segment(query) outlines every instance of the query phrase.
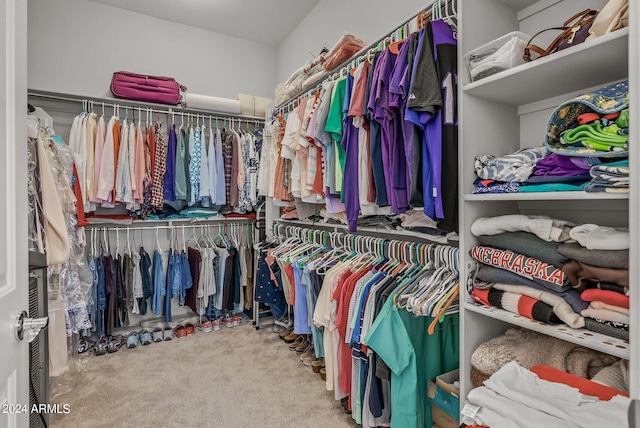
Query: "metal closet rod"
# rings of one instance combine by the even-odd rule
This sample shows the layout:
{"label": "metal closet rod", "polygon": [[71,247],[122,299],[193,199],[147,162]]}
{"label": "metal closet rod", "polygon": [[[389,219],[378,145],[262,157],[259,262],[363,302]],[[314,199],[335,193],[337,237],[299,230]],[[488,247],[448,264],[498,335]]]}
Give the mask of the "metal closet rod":
{"label": "metal closet rod", "polygon": [[238,120],[241,122],[252,122],[257,125],[261,125],[265,118],[255,116],[237,115],[211,112],[206,110],[175,108],[169,106],[150,103],[146,103],[129,100],[122,100],[125,104],[119,103],[117,99],[94,97],[88,97],[51,92],[42,92],[30,89],[27,93],[29,97],[33,97],[61,101],[85,103],[83,102],[92,101],[94,106],[108,106],[114,109],[118,106],[122,108],[138,109],[168,115],[195,115],[219,119],[225,119]]}
{"label": "metal closet rod", "polygon": [[[427,6],[420,9],[417,13],[413,14],[411,18],[396,26],[394,30],[389,32],[373,43],[362,49],[351,57],[345,60],[330,73],[326,76],[317,84],[300,92],[274,108],[275,113],[281,113],[287,108],[300,99],[310,95],[318,89],[324,82],[334,80],[343,74],[349,65],[355,61],[364,59],[377,50],[378,47],[381,43],[393,41],[394,34],[424,13],[426,12],[427,20],[431,18],[431,9],[436,0],[430,0]],[[458,0],[447,0],[447,4]]]}
{"label": "metal closet rod", "polygon": [[235,218],[220,220],[213,222],[204,220],[200,220],[200,222],[188,222],[172,220],[167,221],[172,224],[164,225],[156,225],[157,220],[150,220],[154,223],[147,223],[149,226],[131,226],[124,224],[89,224],[83,227],[87,229],[103,229],[112,230],[123,229],[136,230],[159,229],[173,229],[183,227],[218,226],[224,227],[225,223],[241,224],[243,223],[248,225],[254,220],[241,217],[239,218]]}

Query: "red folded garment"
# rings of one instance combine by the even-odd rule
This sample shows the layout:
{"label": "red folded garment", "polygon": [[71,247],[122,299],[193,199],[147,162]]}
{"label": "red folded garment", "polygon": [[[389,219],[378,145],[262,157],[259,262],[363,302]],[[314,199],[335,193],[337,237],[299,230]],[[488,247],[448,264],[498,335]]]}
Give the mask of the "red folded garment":
{"label": "red folded garment", "polygon": [[564,384],[578,389],[582,394],[599,398],[601,400],[608,401],[616,395],[629,396],[629,394],[610,387],[605,385],[600,384],[546,365],[536,365],[531,367],[530,371],[538,375],[539,378],[547,381]]}
{"label": "red folded garment", "polygon": [[595,301],[599,301],[607,304],[624,308],[629,309],[630,307],[630,300],[629,296],[613,291],[594,288],[595,289],[588,289],[581,293],[581,298],[585,301],[590,302]]}

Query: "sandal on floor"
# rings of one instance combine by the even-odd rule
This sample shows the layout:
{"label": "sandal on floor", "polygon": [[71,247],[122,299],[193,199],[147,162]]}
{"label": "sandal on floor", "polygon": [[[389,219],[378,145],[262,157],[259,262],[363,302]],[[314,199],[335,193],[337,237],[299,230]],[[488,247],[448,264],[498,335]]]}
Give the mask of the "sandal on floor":
{"label": "sandal on floor", "polygon": [[164,328],[163,333],[163,337],[164,341],[172,340],[173,336],[173,330],[172,328],[167,326],[167,327]]}
{"label": "sandal on floor", "polygon": [[140,333],[140,340],[142,345],[148,345],[152,343],[152,338],[151,333],[147,330],[142,330]]}
{"label": "sandal on floor", "polygon": [[107,340],[106,336],[102,335],[99,340],[94,347],[94,354],[98,356],[107,354]]}
{"label": "sandal on floor", "polygon": [[159,328],[155,328],[152,333],[153,341],[157,343],[163,341],[163,329]]}
{"label": "sandal on floor", "polygon": [[107,350],[109,353],[113,353],[118,351],[122,346],[124,343],[124,338],[121,334],[114,336],[110,336],[108,342]]}
{"label": "sandal on floor", "polygon": [[139,340],[139,333],[137,332],[132,332],[128,337],[126,341],[126,346],[129,350],[130,349],[137,347]]}

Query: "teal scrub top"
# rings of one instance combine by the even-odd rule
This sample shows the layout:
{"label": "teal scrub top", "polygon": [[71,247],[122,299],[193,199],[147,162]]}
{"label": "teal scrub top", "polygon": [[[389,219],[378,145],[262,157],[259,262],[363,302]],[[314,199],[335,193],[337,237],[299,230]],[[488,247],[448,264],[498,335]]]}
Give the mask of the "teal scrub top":
{"label": "teal scrub top", "polygon": [[448,315],[436,328],[433,335],[429,335],[427,331],[433,317],[418,317],[404,309],[395,307],[390,296],[375,320],[365,339],[365,343],[378,354],[391,370],[391,427],[432,427],[431,405],[427,395],[428,381],[443,373],[456,369],[459,365],[459,314]]}

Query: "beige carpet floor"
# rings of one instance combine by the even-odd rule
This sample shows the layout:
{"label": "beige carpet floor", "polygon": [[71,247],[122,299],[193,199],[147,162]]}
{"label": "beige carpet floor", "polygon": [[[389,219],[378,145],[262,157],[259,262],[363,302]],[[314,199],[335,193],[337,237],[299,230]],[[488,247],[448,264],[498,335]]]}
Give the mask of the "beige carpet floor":
{"label": "beige carpet floor", "polygon": [[54,428],[71,427],[232,427],[236,428],[253,427],[331,427],[336,428],[357,426],[325,387],[319,376],[303,365],[296,354],[265,325],[257,332],[249,321],[243,320],[243,325],[210,333],[197,332],[194,336],[128,349],[123,348],[116,353],[92,357],[79,371],[73,370],[55,380],[56,384],[72,385],[71,391],[53,398],[52,403],[70,405],[70,414],[51,415],[50,426]]}

